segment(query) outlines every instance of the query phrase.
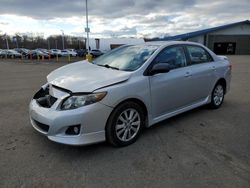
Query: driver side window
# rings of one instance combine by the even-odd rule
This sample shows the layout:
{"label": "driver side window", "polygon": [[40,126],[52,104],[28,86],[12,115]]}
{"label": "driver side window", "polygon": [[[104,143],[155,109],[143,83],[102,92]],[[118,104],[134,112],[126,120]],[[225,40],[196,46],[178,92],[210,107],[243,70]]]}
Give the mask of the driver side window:
{"label": "driver side window", "polygon": [[154,64],[161,63],[168,63],[170,68],[170,69],[174,69],[178,68],[183,67],[186,65],[186,59],[185,54],[183,48],[184,47],[178,46],[176,47],[172,47],[164,49],[158,54],[154,60]]}

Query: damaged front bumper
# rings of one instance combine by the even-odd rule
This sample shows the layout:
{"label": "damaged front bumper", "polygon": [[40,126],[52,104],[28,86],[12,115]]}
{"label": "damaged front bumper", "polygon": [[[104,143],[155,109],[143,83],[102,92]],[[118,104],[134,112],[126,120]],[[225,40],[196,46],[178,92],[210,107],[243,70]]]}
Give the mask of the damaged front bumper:
{"label": "damaged front bumper", "polygon": [[[51,140],[59,143],[71,145],[85,145],[103,141],[105,141],[105,126],[108,118],[112,110],[112,108],[98,102],[90,105],[81,107],[76,109],[68,110],[60,110],[60,106],[64,98],[71,95],[65,91],[51,85],[47,85],[46,87],[42,87],[35,95],[30,104],[29,109],[31,124],[37,131],[46,136]],[[68,129],[73,126],[79,127],[79,132],[77,135],[67,134],[69,133]]]}

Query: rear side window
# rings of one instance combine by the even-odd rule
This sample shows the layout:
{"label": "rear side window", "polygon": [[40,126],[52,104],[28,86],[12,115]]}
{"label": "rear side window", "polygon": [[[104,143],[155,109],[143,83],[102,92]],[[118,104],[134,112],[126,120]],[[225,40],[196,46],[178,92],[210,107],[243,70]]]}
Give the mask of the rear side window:
{"label": "rear side window", "polygon": [[164,49],[158,54],[154,60],[154,64],[159,63],[167,63],[169,64],[171,69],[174,69],[186,66],[186,59],[185,54],[183,48],[184,47],[178,46],[176,47],[172,47]]}
{"label": "rear side window", "polygon": [[196,64],[205,63],[213,61],[212,57],[211,56],[204,48],[197,46],[187,46],[187,50],[191,61],[191,64]]}

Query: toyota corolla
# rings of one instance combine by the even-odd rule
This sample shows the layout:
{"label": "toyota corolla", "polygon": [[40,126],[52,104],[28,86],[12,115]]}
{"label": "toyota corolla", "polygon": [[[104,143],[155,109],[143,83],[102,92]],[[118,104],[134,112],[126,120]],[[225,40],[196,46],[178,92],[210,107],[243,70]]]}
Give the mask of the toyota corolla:
{"label": "toyota corolla", "polygon": [[226,57],[216,55],[206,47],[196,43],[171,41],[173,42],[155,42],[138,45],[126,45],[115,49],[101,56],[90,63],[86,61],[82,61],[64,66],[53,71],[47,77],[47,82],[34,96],[30,103],[29,109],[31,124],[37,131],[46,136],[51,140],[59,143],[71,145],[85,145],[105,141],[105,140],[115,146],[125,146],[135,142],[138,138],[143,128],[151,126],[161,121],[176,115],[203,105],[208,105],[215,109],[219,108],[222,104],[224,99],[224,95],[229,91],[231,75],[231,65]]}

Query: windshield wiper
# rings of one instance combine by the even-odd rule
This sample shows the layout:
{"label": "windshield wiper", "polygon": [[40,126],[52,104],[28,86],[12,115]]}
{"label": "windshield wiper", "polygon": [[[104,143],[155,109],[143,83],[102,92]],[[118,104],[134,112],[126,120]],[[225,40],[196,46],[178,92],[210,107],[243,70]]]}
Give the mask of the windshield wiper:
{"label": "windshield wiper", "polygon": [[102,65],[100,64],[96,64],[96,65],[104,67],[113,69],[118,70],[119,70],[119,68],[111,66],[107,64]]}

